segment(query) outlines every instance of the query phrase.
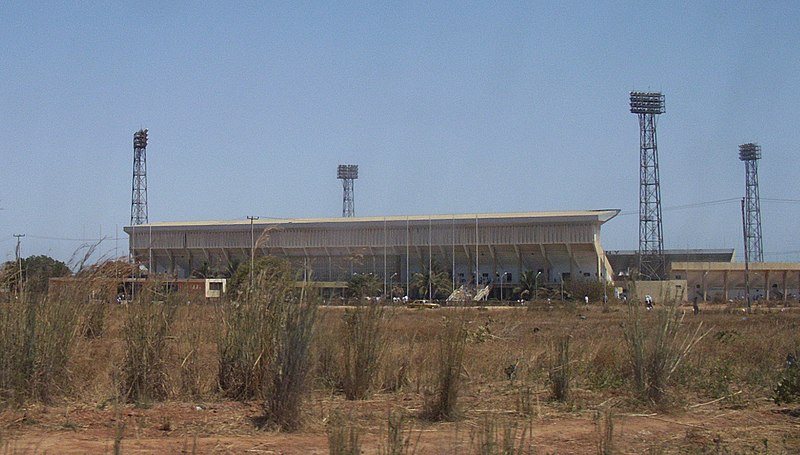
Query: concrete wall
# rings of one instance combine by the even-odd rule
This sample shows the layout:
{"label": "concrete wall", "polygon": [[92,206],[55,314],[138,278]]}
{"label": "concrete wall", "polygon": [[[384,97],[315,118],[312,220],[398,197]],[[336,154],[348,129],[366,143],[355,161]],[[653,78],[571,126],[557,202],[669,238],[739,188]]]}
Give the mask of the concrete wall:
{"label": "concrete wall", "polygon": [[638,281],[627,287],[630,299],[632,288],[635,289],[636,296],[640,302],[644,302],[646,295],[650,295],[653,299],[654,303],[659,304],[672,303],[674,302],[683,303],[687,302],[687,280],[669,280],[665,281]]}

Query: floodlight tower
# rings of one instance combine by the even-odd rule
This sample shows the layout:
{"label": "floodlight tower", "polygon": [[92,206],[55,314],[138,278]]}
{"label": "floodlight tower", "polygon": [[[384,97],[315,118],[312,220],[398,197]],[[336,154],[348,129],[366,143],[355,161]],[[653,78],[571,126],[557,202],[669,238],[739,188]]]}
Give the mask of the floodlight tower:
{"label": "floodlight tower", "polygon": [[147,194],[146,159],[146,151],[148,136],[148,129],[143,129],[134,133],[133,141],[134,153],[133,169],[132,192],[131,217],[130,222],[132,226],[148,223]]}
{"label": "floodlight tower", "polygon": [[661,201],[656,131],[656,116],[665,112],[664,101],[664,95],[659,92],[646,92],[632,91],[630,95],[630,112],[638,115],[640,129],[640,184],[639,207],[639,276],[644,279],[658,280],[664,278],[665,272],[665,261],[663,251],[663,235]]}
{"label": "floodlight tower", "polygon": [[354,190],[353,188],[354,180],[358,178],[358,165],[339,165],[337,171],[337,178],[343,180],[343,206],[342,217],[354,217]]}
{"label": "floodlight tower", "polygon": [[744,202],[744,213],[745,255],[751,262],[763,262],[763,252],[761,222],[759,189],[758,182],[757,162],[761,157],[761,147],[754,143],[747,143],[739,146],[739,159],[745,163],[746,188]]}

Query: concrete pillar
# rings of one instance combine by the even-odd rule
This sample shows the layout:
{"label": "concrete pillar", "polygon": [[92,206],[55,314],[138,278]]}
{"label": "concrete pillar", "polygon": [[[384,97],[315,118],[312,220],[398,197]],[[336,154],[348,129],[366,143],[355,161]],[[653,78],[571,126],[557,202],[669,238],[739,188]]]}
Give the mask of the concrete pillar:
{"label": "concrete pillar", "polygon": [[702,288],[703,302],[707,302],[707,290],[706,279],[708,272],[709,271],[705,271],[702,277],[702,282],[701,284]]}
{"label": "concrete pillar", "polygon": [[783,301],[787,300],[787,295],[788,291],[787,280],[788,271],[784,270],[783,272],[782,270],[782,291]]}
{"label": "concrete pillar", "polygon": [[771,291],[770,284],[770,271],[766,269],[765,273],[764,284],[764,288],[766,301],[770,301],[770,289]]}
{"label": "concrete pillar", "polygon": [[726,269],[723,274],[723,298],[726,303],[729,299],[729,273]]}

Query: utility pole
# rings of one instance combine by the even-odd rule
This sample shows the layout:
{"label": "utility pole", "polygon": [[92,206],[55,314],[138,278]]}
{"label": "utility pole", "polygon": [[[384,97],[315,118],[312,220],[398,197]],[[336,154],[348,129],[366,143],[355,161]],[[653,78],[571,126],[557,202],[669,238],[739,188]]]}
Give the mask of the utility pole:
{"label": "utility pole", "polygon": [[[745,270],[744,274],[745,282],[745,289],[747,309],[748,313],[751,311],[750,276],[749,272],[750,250],[748,247],[748,240],[750,236],[749,228],[752,226],[748,222],[746,204],[746,198],[741,199],[741,205],[743,224],[743,234],[745,245],[744,253],[745,261]],[[770,292],[768,288],[766,292]]]}
{"label": "utility pole", "polygon": [[16,259],[18,267],[18,276],[17,289],[18,295],[22,295],[23,283],[23,274],[21,262],[21,238],[25,237],[25,234],[12,234],[17,240],[15,254],[16,252]]}
{"label": "utility pole", "polygon": [[254,258],[255,249],[254,234],[254,221],[260,218],[257,216],[247,216],[247,219],[250,220],[251,230],[251,253],[250,276],[250,292],[252,292],[253,286],[253,280]]}

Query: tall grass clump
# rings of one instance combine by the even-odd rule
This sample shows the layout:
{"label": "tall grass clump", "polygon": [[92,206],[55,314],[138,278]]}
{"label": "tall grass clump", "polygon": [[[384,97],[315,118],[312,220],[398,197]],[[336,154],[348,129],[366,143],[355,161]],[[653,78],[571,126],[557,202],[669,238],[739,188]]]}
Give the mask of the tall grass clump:
{"label": "tall grass clump", "polygon": [[306,297],[303,291],[298,300],[284,301],[277,310],[281,316],[280,328],[275,337],[275,354],[270,370],[271,387],[265,403],[265,412],[268,419],[282,431],[297,431],[301,424],[301,410],[311,365],[309,353],[317,317],[318,299]]}
{"label": "tall grass clump", "polygon": [[448,318],[444,321],[444,326],[438,335],[439,353],[438,369],[434,379],[434,389],[432,394],[426,394],[423,412],[423,418],[434,421],[456,421],[460,416],[458,410],[458,400],[462,385],[461,372],[463,368],[464,354],[467,336],[466,322],[463,314],[455,314],[454,317]]}
{"label": "tall grass clump", "polygon": [[249,286],[249,280],[241,280],[240,286],[245,287],[235,301],[224,303],[222,309],[223,326],[218,338],[218,347],[220,355],[218,376],[221,389],[227,396],[242,400],[254,398],[263,400],[266,422],[284,431],[296,431],[301,423],[301,408],[310,368],[310,348],[317,316],[318,298],[307,298],[304,287],[298,292],[295,288],[294,274],[290,263],[286,260],[270,257],[258,259],[254,267],[253,287]]}
{"label": "tall grass clump", "polygon": [[564,336],[559,339],[555,348],[555,352],[551,362],[551,367],[549,373],[553,398],[558,401],[563,402],[567,402],[570,398],[570,393],[572,377],[572,373],[570,353],[570,336]]}
{"label": "tall grass clump", "polygon": [[48,402],[65,392],[70,382],[68,365],[78,326],[80,310],[70,302],[55,302],[46,298],[24,297],[19,301],[3,305],[0,317],[0,401],[20,403],[29,399],[36,401]]}
{"label": "tall grass clump", "polygon": [[79,301],[63,300],[22,292],[17,299],[0,305],[0,404],[20,404],[28,400],[32,400],[47,403],[67,392],[71,381],[69,364],[78,334],[83,305]]}
{"label": "tall grass clump", "polygon": [[181,395],[195,399],[200,398],[205,391],[204,382],[204,367],[201,362],[200,353],[201,345],[204,338],[203,326],[201,320],[203,312],[198,308],[190,306],[184,308],[189,314],[182,315],[180,327],[180,353],[181,357],[180,372]]}
{"label": "tall grass clump", "polygon": [[315,365],[313,375],[320,388],[337,391],[342,390],[343,364],[343,356],[341,346],[341,335],[344,329],[344,323],[338,315],[328,312],[321,315],[315,335],[312,352],[315,359]]}
{"label": "tall grass clump", "polygon": [[266,305],[249,299],[238,301],[222,301],[220,308],[220,316],[222,327],[217,341],[219,354],[218,383],[223,395],[228,398],[242,401],[262,397],[266,382],[266,367],[269,361],[268,356],[271,349],[271,341],[268,335],[269,317]]}
{"label": "tall grass clump", "polygon": [[346,310],[344,316],[345,333],[344,340],[344,373],[342,386],[347,400],[359,400],[368,398],[377,374],[381,358],[387,347],[385,334],[387,322],[384,306],[374,303],[362,303],[360,299],[354,308]]}
{"label": "tall grass clump", "polygon": [[481,455],[525,455],[534,453],[531,440],[532,432],[530,423],[520,431],[516,423],[512,422],[504,422],[498,423],[497,419],[486,417],[471,434],[471,440],[473,448],[472,454]]}
{"label": "tall grass clump", "polygon": [[[56,294],[62,299],[68,299],[83,302],[86,306],[83,311],[81,324],[83,335],[89,338],[98,338],[103,336],[106,328],[106,321],[109,311],[109,305],[116,300],[118,290],[111,283],[115,285],[125,277],[133,276],[135,272],[135,265],[122,261],[105,261],[81,269],[75,276],[73,280],[66,282],[57,287]],[[54,294],[52,288],[50,294]]]}
{"label": "tall grass clump", "polygon": [[707,335],[708,331],[702,332],[702,322],[693,330],[683,330],[683,315],[678,313],[675,306],[667,306],[655,311],[654,320],[644,323],[639,305],[631,304],[623,330],[629,354],[633,384],[640,399],[659,406],[665,404],[665,400],[672,375],[688,356],[693,347]]}
{"label": "tall grass clump", "polygon": [[595,420],[596,430],[599,437],[598,448],[597,455],[612,455],[615,453],[613,427],[614,429],[613,419],[613,415],[611,411],[606,409],[601,412],[599,410],[595,416]]}
{"label": "tall grass clump", "polygon": [[327,432],[329,451],[329,455],[359,455],[362,453],[361,446],[361,435],[359,430],[356,426],[347,424],[345,419],[336,413],[331,419],[327,428]]}
{"label": "tall grass clump", "polygon": [[217,338],[219,357],[218,382],[221,390],[226,397],[238,400],[264,399],[269,386],[268,374],[273,358],[277,334],[282,328],[282,316],[278,310],[293,298],[293,274],[288,262],[271,257],[257,259],[254,269],[258,271],[253,280],[254,286],[250,289],[248,277],[242,277],[239,295],[234,291],[230,299],[222,302],[220,306],[220,316],[222,326]]}
{"label": "tall grass clump", "polygon": [[418,432],[416,440],[412,443],[413,427],[407,423],[406,418],[402,412],[393,412],[390,410],[388,414],[386,430],[386,445],[380,447],[378,453],[381,455],[414,455],[422,432]]}
{"label": "tall grass clump", "polygon": [[155,301],[153,293],[145,291],[126,307],[122,331],[124,354],[120,369],[119,378],[120,394],[125,401],[141,404],[148,404],[153,401],[159,401],[167,398],[169,389],[169,381],[166,358],[168,347],[168,340],[173,323],[177,305],[171,301]]}

